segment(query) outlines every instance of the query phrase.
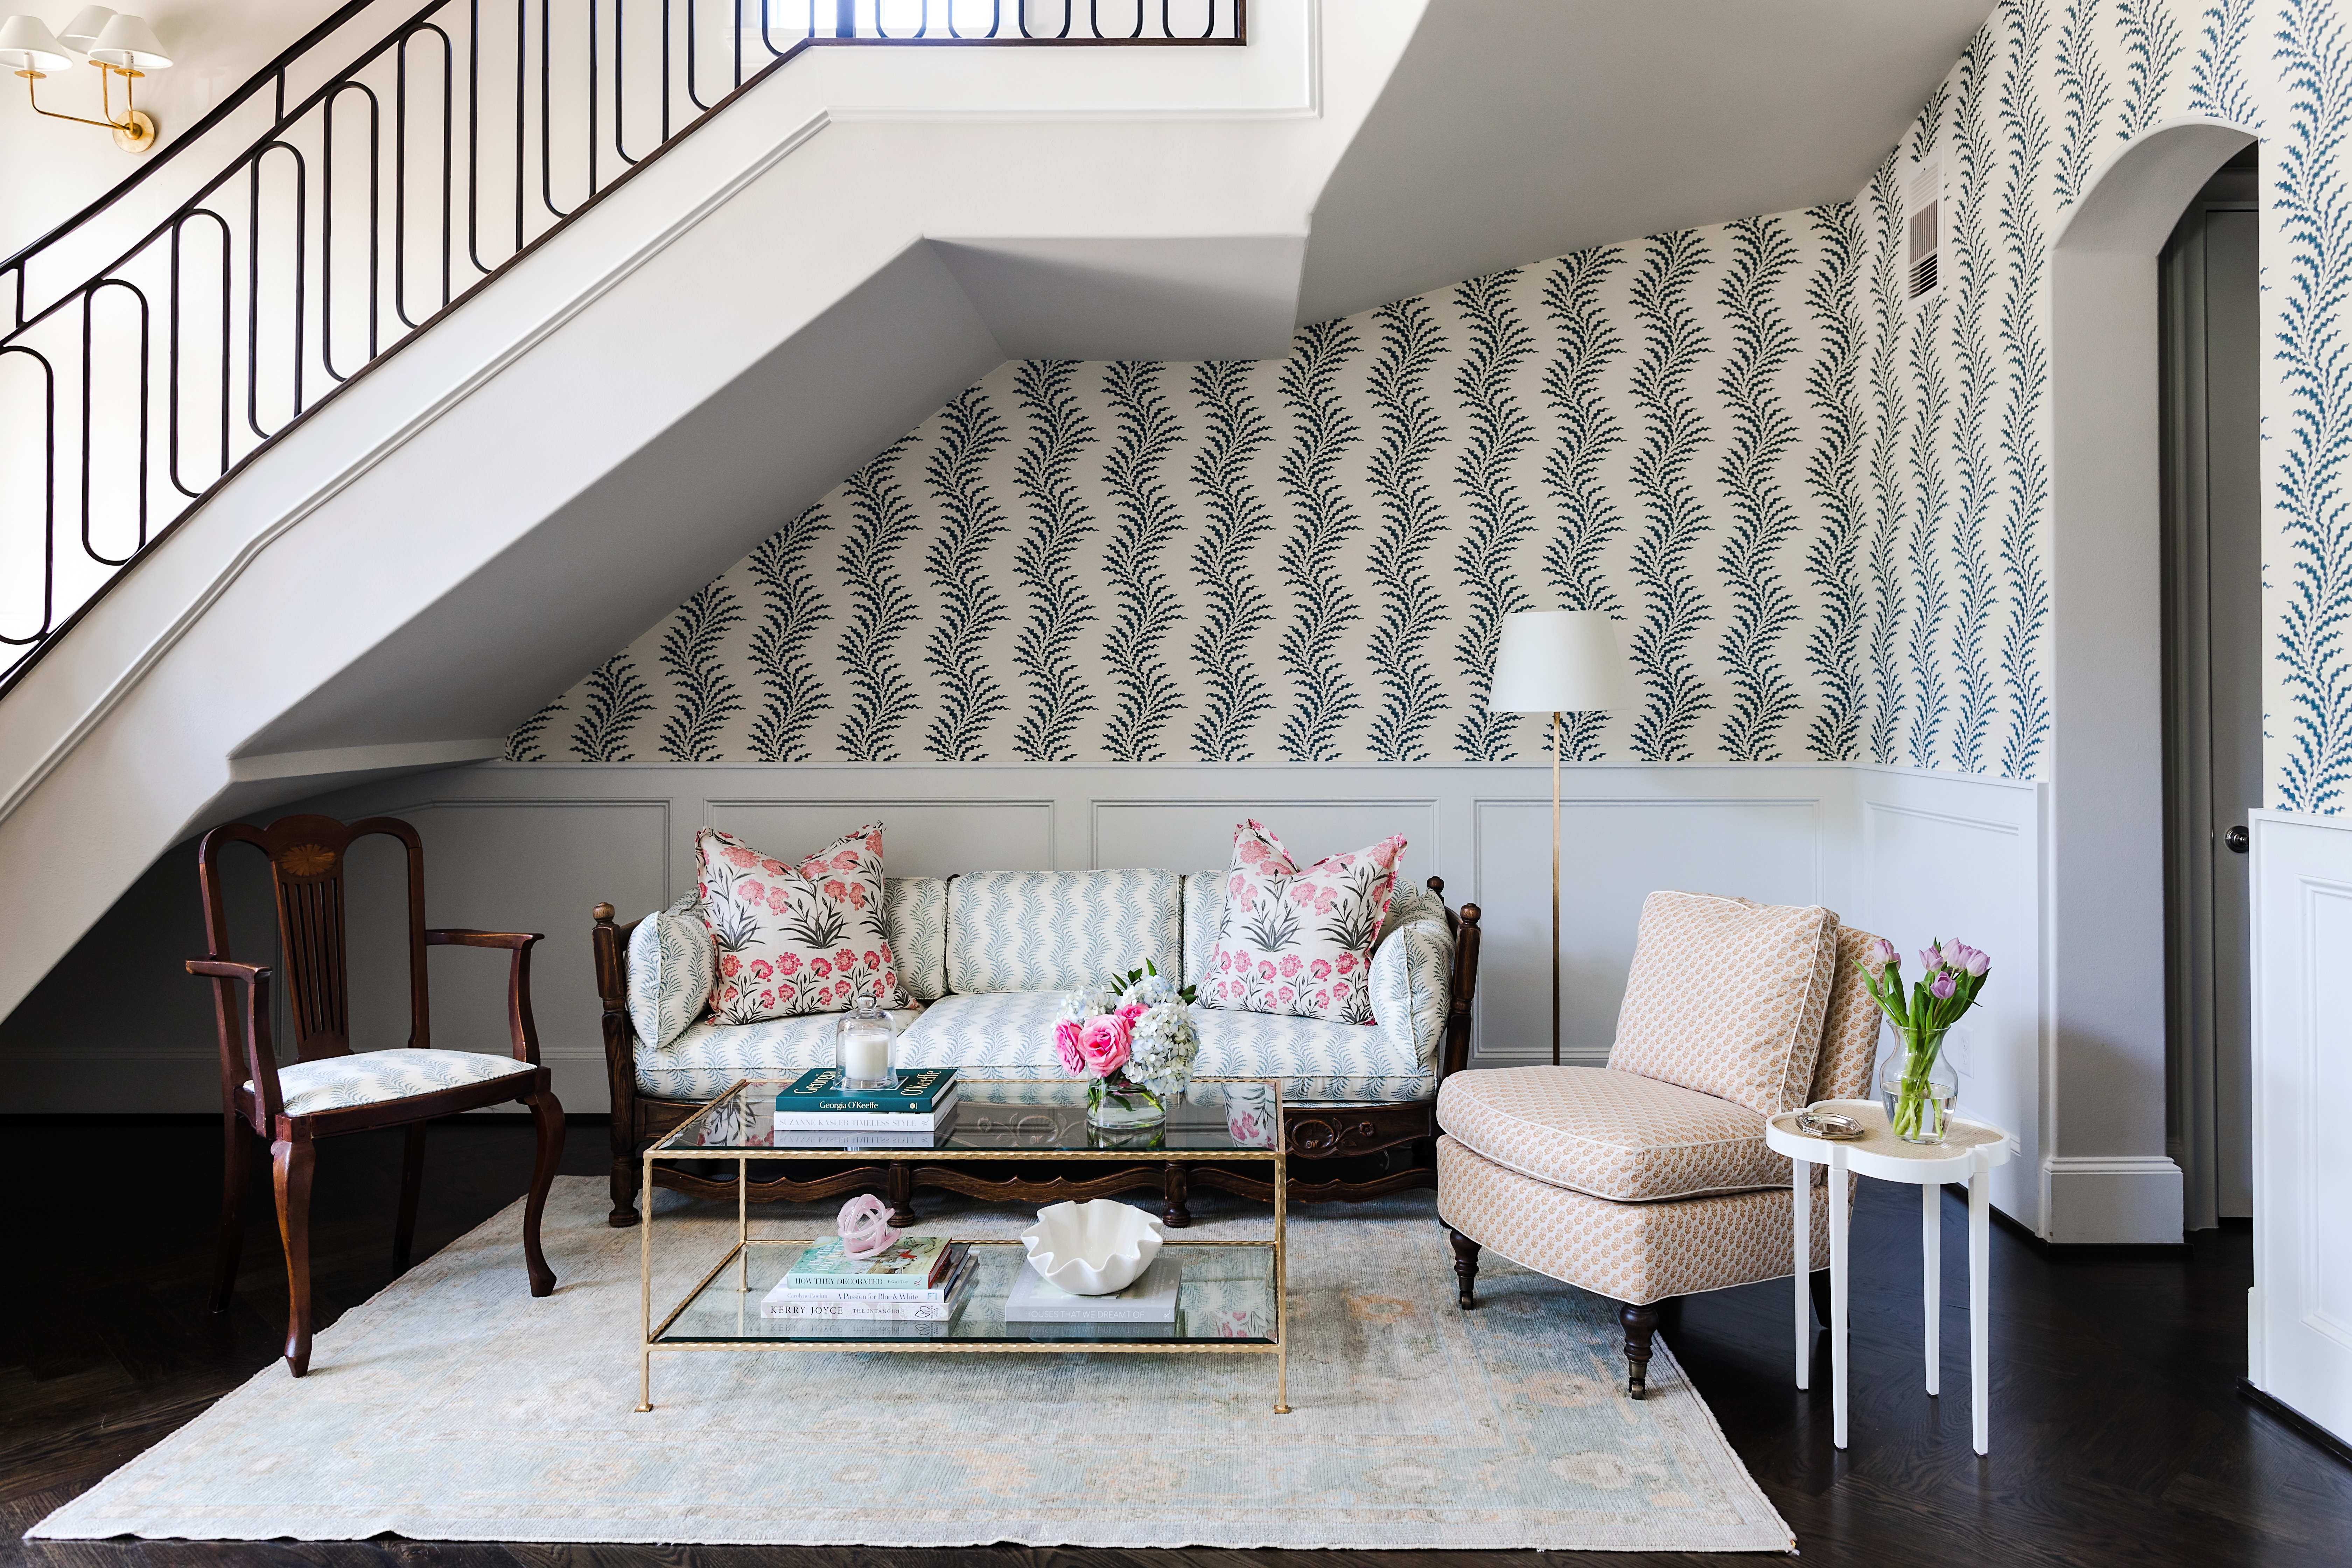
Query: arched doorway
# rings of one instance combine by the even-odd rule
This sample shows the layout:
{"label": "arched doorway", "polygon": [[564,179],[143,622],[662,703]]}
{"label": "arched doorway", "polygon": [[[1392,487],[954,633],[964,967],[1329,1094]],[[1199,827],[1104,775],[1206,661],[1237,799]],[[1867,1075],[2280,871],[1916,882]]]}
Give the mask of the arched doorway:
{"label": "arched doorway", "polygon": [[2255,139],[2241,127],[2192,119],[2156,126],[2110,159],[2067,216],[2052,247],[2052,680],[2054,719],[2044,891],[2050,942],[2043,1067],[2045,1224],[2051,1241],[2178,1242],[2183,1231],[2182,1172],[2166,1151],[2168,1087],[2165,997],[2164,746],[2158,257],[2189,203],[2220,166]]}

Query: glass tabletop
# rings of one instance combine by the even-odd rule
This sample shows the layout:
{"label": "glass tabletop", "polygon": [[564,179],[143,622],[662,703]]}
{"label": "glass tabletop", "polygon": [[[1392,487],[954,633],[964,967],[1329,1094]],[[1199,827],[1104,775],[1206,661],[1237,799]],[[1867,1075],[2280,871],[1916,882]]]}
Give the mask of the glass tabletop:
{"label": "glass tabletop", "polygon": [[1173,1323],[1005,1322],[1005,1300],[1029,1265],[1020,1243],[976,1242],[974,1282],[949,1321],[939,1322],[763,1317],[762,1301],[806,1245],[802,1240],[747,1243],[744,1264],[730,1262],[692,1297],[654,1341],[655,1345],[798,1342],[876,1344],[909,1340],[1013,1341],[1044,1343],[1115,1342],[1168,1344],[1220,1341],[1235,1346],[1272,1344],[1276,1329],[1275,1248],[1271,1244],[1167,1245],[1160,1256],[1181,1268]]}
{"label": "glass tabletop", "polygon": [[992,1079],[964,1076],[956,1105],[938,1130],[927,1132],[784,1131],[774,1127],[774,1096],[793,1079],[757,1079],[744,1081],[653,1145],[655,1154],[727,1152],[816,1154],[853,1152],[872,1156],[1002,1152],[1076,1153],[1169,1151],[1209,1157],[1272,1157],[1281,1134],[1278,1094],[1272,1079],[1194,1079],[1181,1095],[1170,1100],[1165,1122],[1146,1128],[1100,1129],[1087,1123],[1086,1082],[1075,1079]]}

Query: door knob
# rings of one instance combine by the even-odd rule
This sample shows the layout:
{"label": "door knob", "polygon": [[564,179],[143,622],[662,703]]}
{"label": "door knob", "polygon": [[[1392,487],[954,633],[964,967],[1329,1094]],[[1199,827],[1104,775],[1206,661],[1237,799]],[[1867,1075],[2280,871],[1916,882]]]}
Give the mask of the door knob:
{"label": "door knob", "polygon": [[2232,853],[2242,855],[2248,853],[2250,841],[2247,828],[2242,825],[2229,828],[2223,837],[2224,847]]}

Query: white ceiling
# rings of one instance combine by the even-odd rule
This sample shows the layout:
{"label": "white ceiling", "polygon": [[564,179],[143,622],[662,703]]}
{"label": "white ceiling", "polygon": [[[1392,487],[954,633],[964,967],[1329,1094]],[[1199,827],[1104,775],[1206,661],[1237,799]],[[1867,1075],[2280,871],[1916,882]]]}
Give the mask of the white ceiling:
{"label": "white ceiling", "polygon": [[1993,0],[1432,0],[1418,32],[1316,206],[1299,306],[1300,321],[1327,319],[1598,244],[1853,197],[1958,58]]}

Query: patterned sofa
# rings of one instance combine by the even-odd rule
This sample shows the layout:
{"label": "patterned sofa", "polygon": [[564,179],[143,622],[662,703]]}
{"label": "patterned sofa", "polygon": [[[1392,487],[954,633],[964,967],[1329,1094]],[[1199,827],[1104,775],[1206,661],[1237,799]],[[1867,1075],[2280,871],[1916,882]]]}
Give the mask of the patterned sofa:
{"label": "patterned sofa", "polygon": [[[986,873],[887,879],[884,902],[901,982],[918,1005],[901,1017],[904,1066],[959,1066],[1000,1078],[1064,1079],[1051,1039],[1065,994],[1149,962],[1192,984],[1202,980],[1223,914],[1225,873],[1123,870]],[[1400,888],[1375,948],[1369,982],[1376,1023],[1361,1026],[1197,1007],[1201,1048],[1194,1074],[1280,1079],[1293,1167],[1289,1201],[1358,1200],[1433,1183],[1434,1104],[1443,1079],[1465,1064],[1479,945],[1476,905],[1448,910],[1439,878],[1425,889]],[[831,1065],[835,1014],[728,1026],[704,1018],[665,1045],[640,1039],[631,1019],[628,926],[615,924],[612,905],[598,905],[592,931],[613,1110],[612,1225],[635,1224],[642,1149],[739,1079]],[[899,1215],[911,1212],[913,1182],[1022,1199],[1071,1195],[1012,1178],[1000,1182],[903,1162],[858,1166],[854,1157],[794,1163],[754,1195],[799,1201],[880,1187]],[[1191,1182],[1268,1197],[1271,1185],[1215,1165],[1164,1162],[1112,1171],[1082,1194],[1157,1186],[1168,1224],[1183,1226]],[[703,1196],[732,1196],[732,1185],[664,1167],[658,1183]],[[1315,1163],[1348,1159],[1345,1171]]]}

